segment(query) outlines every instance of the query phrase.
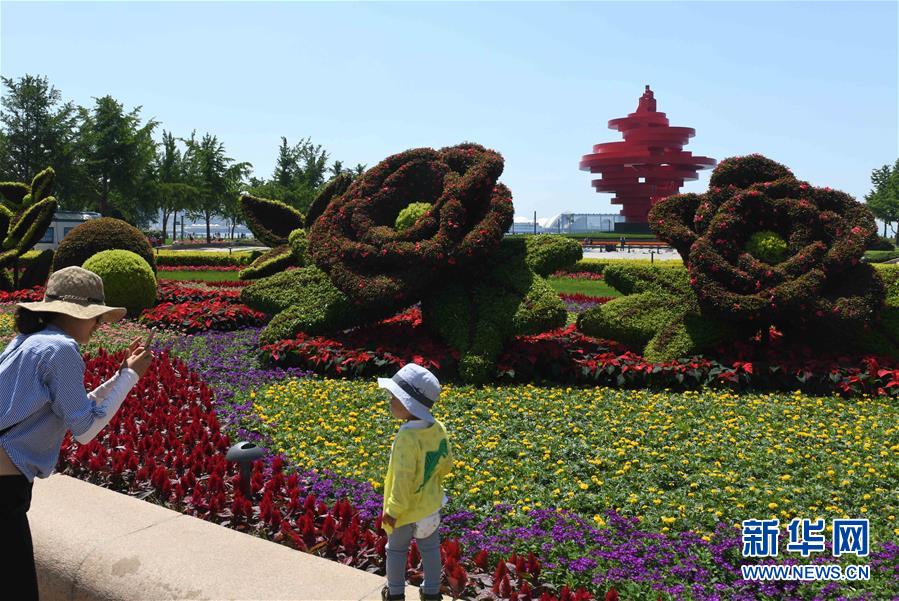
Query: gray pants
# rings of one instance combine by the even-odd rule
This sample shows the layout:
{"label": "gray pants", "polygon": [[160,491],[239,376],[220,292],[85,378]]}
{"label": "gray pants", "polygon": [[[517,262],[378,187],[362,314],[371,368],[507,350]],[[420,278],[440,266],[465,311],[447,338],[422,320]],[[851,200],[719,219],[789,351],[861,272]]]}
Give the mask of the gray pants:
{"label": "gray pants", "polygon": [[[408,553],[413,535],[413,524],[407,524],[396,529],[389,535],[386,550],[386,573],[390,595],[402,595],[405,590],[405,579]],[[421,556],[424,575],[424,580],[421,587],[422,592],[426,594],[437,594],[440,590],[442,564],[441,560],[439,528],[428,537],[424,539],[417,540],[418,549]]]}

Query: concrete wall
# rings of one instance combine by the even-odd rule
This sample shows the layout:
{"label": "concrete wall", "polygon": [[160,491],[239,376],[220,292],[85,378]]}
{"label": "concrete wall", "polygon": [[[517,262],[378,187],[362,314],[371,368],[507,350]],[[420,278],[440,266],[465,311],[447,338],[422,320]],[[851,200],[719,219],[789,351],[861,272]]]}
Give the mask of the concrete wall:
{"label": "concrete wall", "polygon": [[[384,578],[270,542],[61,475],[56,475],[35,481],[32,507],[29,513],[42,601],[196,599],[379,600]],[[407,600],[418,600],[416,587],[407,588]]]}

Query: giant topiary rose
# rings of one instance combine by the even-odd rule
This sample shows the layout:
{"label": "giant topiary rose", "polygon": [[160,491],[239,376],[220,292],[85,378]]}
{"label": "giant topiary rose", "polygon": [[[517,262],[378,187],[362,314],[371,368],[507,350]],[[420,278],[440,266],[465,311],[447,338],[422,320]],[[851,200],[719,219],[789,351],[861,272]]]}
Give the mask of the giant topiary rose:
{"label": "giant topiary rose", "polygon": [[870,211],[847,194],[827,188],[817,188],[796,179],[786,167],[759,155],[726,159],[713,172],[709,193],[674,195],[656,204],[649,213],[650,224],[661,238],[671,243],[684,258],[690,273],[690,282],[704,314],[737,323],[793,329],[811,325],[848,330],[863,327],[883,308],[884,286],[871,267],[860,260],[866,247],[876,236],[876,225]]}
{"label": "giant topiary rose", "polygon": [[[399,308],[416,300],[449,269],[478,262],[493,253],[512,222],[513,210],[510,190],[497,181],[503,169],[503,158],[497,153],[476,144],[463,144],[438,150],[426,148],[413,149],[389,157],[357,179],[343,195],[333,199],[310,229],[309,251],[315,264],[329,274],[334,285],[361,305],[371,308]],[[410,227],[398,230],[394,227],[398,214],[411,203],[428,203],[432,206]]]}

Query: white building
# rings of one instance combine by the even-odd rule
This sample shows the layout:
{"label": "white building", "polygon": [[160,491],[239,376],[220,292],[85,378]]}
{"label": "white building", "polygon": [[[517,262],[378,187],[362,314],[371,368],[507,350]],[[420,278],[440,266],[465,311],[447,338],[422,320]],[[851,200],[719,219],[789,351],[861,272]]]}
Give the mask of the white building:
{"label": "white building", "polygon": [[625,217],[617,214],[593,214],[571,213],[561,213],[552,217],[535,219],[523,216],[515,216],[510,233],[517,234],[535,233],[535,223],[536,225],[536,233],[546,233],[569,234],[600,232],[611,232],[615,230],[614,223],[625,222]]}

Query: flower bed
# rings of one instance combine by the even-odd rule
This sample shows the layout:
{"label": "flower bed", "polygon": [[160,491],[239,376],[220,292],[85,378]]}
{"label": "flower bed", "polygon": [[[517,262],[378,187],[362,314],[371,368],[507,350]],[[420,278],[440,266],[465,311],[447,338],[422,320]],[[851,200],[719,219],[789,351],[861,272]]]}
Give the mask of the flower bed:
{"label": "flower bed", "polygon": [[[872,515],[871,540],[877,543],[871,585],[884,599],[899,592],[899,581],[894,580],[899,506],[890,491],[899,478],[896,466],[875,459],[896,452],[892,429],[897,408],[886,399],[867,399],[865,404],[795,395],[736,395],[726,392],[658,394],[607,389],[538,388],[530,385],[479,389],[447,385],[434,412],[453,435],[456,465],[446,484],[450,499],[443,528],[445,538],[458,538],[471,562],[484,550],[487,573],[494,572],[496,558],[533,553],[542,563],[541,580],[557,585],[583,586],[600,595],[612,585],[627,599],[667,598],[726,599],[809,599],[826,584],[749,583],[739,579],[740,547],[739,523],[742,519],[776,517],[784,524],[794,517]],[[305,379],[286,382],[257,393],[253,403],[274,450],[298,465],[327,466],[339,475],[372,483],[378,489],[397,422],[390,418],[383,392],[372,382]],[[800,415],[808,422],[846,425],[811,438],[788,417]],[[861,432],[851,427],[852,423],[878,424]],[[781,558],[804,563],[796,553]],[[859,466],[850,475],[843,464]],[[815,562],[834,561],[824,553]],[[849,596],[852,583],[839,590]],[[752,439],[752,446],[734,443]]]}
{"label": "flower bed", "polygon": [[239,302],[241,286],[210,286],[206,283],[198,282],[181,282],[170,280],[161,280],[157,289],[157,303],[180,303],[192,301],[197,302],[211,300]]}
{"label": "flower bed", "polygon": [[140,323],[152,328],[174,329],[187,333],[215,330],[229,331],[248,326],[262,325],[266,319],[266,315],[243,305],[227,301],[205,300],[176,303],[164,302],[151,309],[144,310],[139,318]]}
{"label": "flower bed", "polygon": [[566,310],[570,313],[580,313],[592,307],[612,300],[615,297],[595,296],[578,293],[559,293],[560,297],[566,305]]}

